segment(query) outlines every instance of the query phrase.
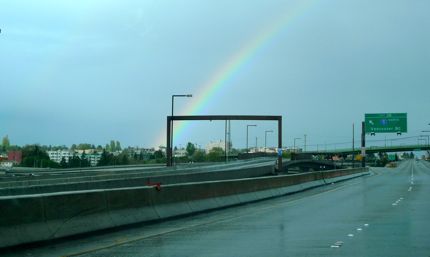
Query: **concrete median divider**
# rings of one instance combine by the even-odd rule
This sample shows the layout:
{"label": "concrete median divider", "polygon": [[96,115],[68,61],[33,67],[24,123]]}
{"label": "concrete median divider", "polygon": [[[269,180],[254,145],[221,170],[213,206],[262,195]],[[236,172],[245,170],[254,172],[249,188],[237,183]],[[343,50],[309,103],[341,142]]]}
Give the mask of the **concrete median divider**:
{"label": "concrete median divider", "polygon": [[156,186],[129,187],[112,189],[103,189],[15,196],[0,196],[0,247],[6,247],[40,241],[51,240],[63,237],[136,223],[157,220],[251,202],[279,196],[338,181],[368,174],[368,169],[352,169],[266,177],[185,183]]}
{"label": "concrete median divider", "polygon": [[144,186],[151,182],[155,182],[165,184],[174,184],[192,182],[223,180],[244,178],[249,177],[256,177],[273,174],[273,165],[266,165],[264,166],[252,167],[240,169],[232,169],[216,171],[203,171],[190,173],[168,174],[146,175],[148,174],[117,175],[113,177],[109,175],[105,176],[99,176],[102,178],[92,177],[49,179],[29,181],[24,181],[14,186],[11,184],[0,185],[0,196],[32,194],[39,194],[66,191],[72,191],[116,188]]}

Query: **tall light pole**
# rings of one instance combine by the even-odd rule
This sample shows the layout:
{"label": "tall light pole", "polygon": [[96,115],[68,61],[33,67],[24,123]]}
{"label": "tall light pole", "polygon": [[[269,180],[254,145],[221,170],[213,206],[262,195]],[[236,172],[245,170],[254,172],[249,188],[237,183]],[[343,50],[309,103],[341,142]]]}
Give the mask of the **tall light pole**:
{"label": "tall light pole", "polygon": [[294,147],[293,148],[295,152],[297,152],[296,145],[296,140],[300,140],[302,138],[294,138]]}
{"label": "tall light pole", "polygon": [[306,147],[307,143],[306,138],[307,140],[307,136],[308,135],[304,134],[304,152],[306,152]]}
{"label": "tall light pole", "polygon": [[249,152],[248,141],[248,135],[249,131],[248,133],[249,127],[255,127],[258,125],[247,125],[246,136],[246,148],[247,154]]}
{"label": "tall light pole", "polygon": [[[430,147],[430,135],[420,135],[420,137],[427,137],[427,147]],[[425,133],[427,132],[430,132],[430,131],[421,131]]]}
{"label": "tall light pole", "polygon": [[352,166],[354,169],[355,165],[354,167],[355,162],[354,164],[355,158],[355,141],[354,143],[355,137],[355,125],[353,122],[352,127]]}
{"label": "tall light pole", "polygon": [[266,130],[265,133],[265,144],[264,142],[265,151],[266,153],[267,145],[267,133],[273,133],[273,130]]}
{"label": "tall light pole", "polygon": [[[176,95],[172,95],[171,100],[171,115],[173,118],[174,114],[174,98],[177,97],[192,97],[192,94],[180,94],[182,95],[174,94]],[[173,129],[173,125],[174,121],[172,119],[171,122],[171,131],[170,129],[171,135],[170,134],[171,139],[171,143],[170,150],[172,152],[171,159],[172,157],[171,164],[173,165],[174,156],[173,143],[173,136],[174,134]]]}

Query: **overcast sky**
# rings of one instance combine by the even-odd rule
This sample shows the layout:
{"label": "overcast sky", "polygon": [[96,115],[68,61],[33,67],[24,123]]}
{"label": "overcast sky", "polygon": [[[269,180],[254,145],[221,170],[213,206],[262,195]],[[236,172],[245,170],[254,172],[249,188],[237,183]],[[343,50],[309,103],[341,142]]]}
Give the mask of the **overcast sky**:
{"label": "overcast sky", "polygon": [[[284,145],[291,146],[294,138],[308,136],[308,144],[327,144],[350,141],[352,122],[356,123],[356,135],[358,139],[359,124],[364,118],[364,113],[408,112],[408,136],[419,135],[422,130],[429,129],[430,115],[430,1],[424,0],[347,0],[267,0],[263,1],[233,0],[203,1],[199,0],[115,1],[30,1],[0,0],[0,136],[9,135],[12,144],[24,145],[34,143],[57,145],[87,142],[104,145],[111,139],[119,140],[124,145],[154,147],[165,130],[166,117],[171,112],[171,94],[193,94],[194,99],[201,97],[198,93],[207,81],[236,54],[285,16],[292,15],[260,49],[209,99],[198,114],[252,114],[282,115],[284,119]],[[179,145],[191,141],[203,146],[209,142],[224,138],[224,122],[193,122],[174,142]],[[276,123],[259,123],[249,131],[253,144],[263,144],[265,130],[276,129]],[[245,147],[246,122],[232,122],[233,146]],[[193,101],[185,98],[175,100],[175,114],[182,114]],[[276,133],[269,135],[268,144],[275,145]]]}

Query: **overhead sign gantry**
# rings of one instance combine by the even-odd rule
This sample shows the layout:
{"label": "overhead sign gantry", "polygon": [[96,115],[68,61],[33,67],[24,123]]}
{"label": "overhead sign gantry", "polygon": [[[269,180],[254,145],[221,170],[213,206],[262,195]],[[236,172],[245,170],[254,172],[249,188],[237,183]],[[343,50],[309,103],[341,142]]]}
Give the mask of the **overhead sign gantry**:
{"label": "overhead sign gantry", "polygon": [[370,114],[365,114],[365,121],[362,122],[362,131],[361,140],[362,154],[361,152],[362,158],[362,166],[365,166],[366,147],[365,140],[365,134],[375,135],[377,133],[397,133],[397,135],[401,135],[401,133],[407,133],[407,113],[372,113]]}
{"label": "overhead sign gantry", "polygon": [[[167,147],[166,151],[167,155],[167,161],[166,166],[172,166],[173,162],[173,158],[171,142],[171,137],[173,134],[173,130],[171,134],[171,123],[175,121],[189,121],[206,120],[210,121],[215,120],[221,120],[225,121],[230,120],[250,120],[257,121],[255,120],[268,121],[278,121],[278,149],[282,149],[282,116],[253,115],[194,115],[192,116],[167,116]],[[278,153],[278,157],[277,166],[279,171],[282,170],[282,152],[281,150],[279,155]]]}

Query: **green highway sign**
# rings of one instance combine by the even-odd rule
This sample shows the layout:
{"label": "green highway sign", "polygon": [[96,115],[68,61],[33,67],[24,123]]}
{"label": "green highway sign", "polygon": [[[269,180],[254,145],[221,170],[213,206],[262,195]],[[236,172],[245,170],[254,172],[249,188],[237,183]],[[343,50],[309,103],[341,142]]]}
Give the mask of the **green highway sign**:
{"label": "green highway sign", "polygon": [[407,133],[407,113],[378,113],[376,114],[365,114],[365,133]]}

